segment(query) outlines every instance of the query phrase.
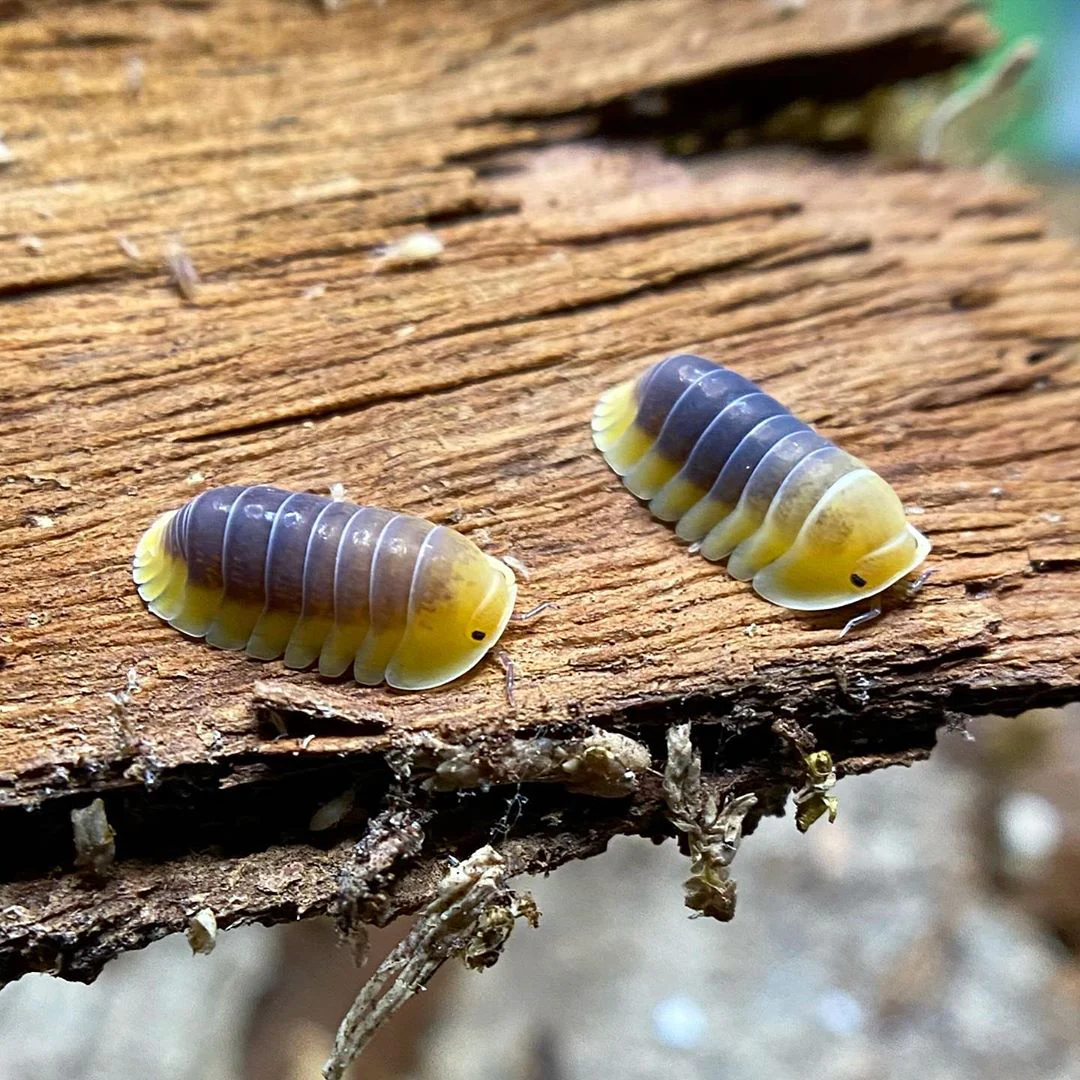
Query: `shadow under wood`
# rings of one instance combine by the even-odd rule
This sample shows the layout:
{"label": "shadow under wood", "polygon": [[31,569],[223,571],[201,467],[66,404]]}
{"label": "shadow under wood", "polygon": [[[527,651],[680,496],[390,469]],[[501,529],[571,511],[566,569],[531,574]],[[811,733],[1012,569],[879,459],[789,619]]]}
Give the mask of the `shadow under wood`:
{"label": "shadow under wood", "polygon": [[[581,115],[595,116],[593,135],[619,139],[667,140],[691,132],[697,137],[694,152],[717,149],[732,132],[755,131],[760,135],[766,121],[787,106],[800,102],[822,105],[858,101],[876,89],[946,71],[971,58],[976,42],[944,38],[931,42],[921,35],[908,35],[837,54],[804,55],[766,61],[714,76],[619,97],[597,109],[582,110]],[[819,131],[808,129],[803,137],[792,137],[789,131],[782,140],[829,146],[837,150],[862,149],[867,144],[861,133],[840,141],[824,139]],[[499,119],[525,121],[529,116],[506,115]]]}

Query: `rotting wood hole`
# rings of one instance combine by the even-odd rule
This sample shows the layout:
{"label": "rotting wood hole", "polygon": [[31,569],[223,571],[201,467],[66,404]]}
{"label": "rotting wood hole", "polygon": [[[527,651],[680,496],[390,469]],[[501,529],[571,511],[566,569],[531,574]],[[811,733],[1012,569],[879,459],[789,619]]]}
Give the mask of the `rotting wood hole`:
{"label": "rotting wood hole", "polygon": [[[220,785],[225,771],[206,767],[166,778],[152,790],[142,786],[61,795],[36,806],[30,815],[23,806],[0,809],[0,828],[7,839],[0,857],[0,882],[20,881],[72,869],[74,854],[70,813],[98,796],[104,800],[107,818],[116,835],[117,861],[164,862],[206,850],[221,858],[241,856],[284,844],[328,848],[351,836],[360,837],[368,818],[381,810],[396,781],[390,769],[379,755],[366,755],[363,766],[334,759],[331,765],[289,758],[276,761],[259,780],[224,788]],[[432,831],[430,848],[463,857],[476,847],[491,840],[506,816],[507,799],[524,791],[511,832],[517,836],[551,832],[557,815],[558,831],[606,828],[613,832],[626,814],[626,799],[605,799],[569,793],[560,784],[507,782],[489,787],[442,793],[410,791],[404,796],[409,802],[433,806],[438,824]],[[309,827],[313,815],[330,800],[348,790],[355,791],[355,806],[339,825],[314,833]]]}
{"label": "rotting wood hole", "polygon": [[1080,557],[1070,556],[1065,556],[1058,558],[1042,558],[1030,560],[1031,569],[1037,573],[1068,572],[1074,572],[1080,569]]}
{"label": "rotting wood hole", "polygon": [[[587,106],[555,115],[567,118],[597,118],[594,134],[604,138],[668,142],[673,137],[692,133],[698,140],[694,153],[717,149],[733,131],[756,130],[783,107],[801,99],[820,104],[855,102],[878,88],[948,70],[968,57],[966,51],[950,48],[947,41],[929,43],[923,34],[905,34],[888,41],[871,44],[859,49],[770,60],[732,72],[682,83],[648,88],[649,107],[643,108],[641,92],[622,96],[600,106]],[[482,126],[493,121],[524,123],[555,118],[552,113],[536,114],[525,112],[501,112],[469,122],[466,126]],[[830,144],[811,134],[806,141],[818,149],[842,151],[865,148],[861,138]]]}
{"label": "rotting wood hole", "polygon": [[[259,702],[255,709],[257,721],[265,734],[298,739],[304,739],[308,737],[348,737],[385,735],[388,723],[374,718],[367,720],[360,718],[339,718],[329,715],[316,715],[312,712]],[[343,677],[339,682],[346,683],[347,679]]]}
{"label": "rotting wood hole", "polygon": [[[87,805],[94,795],[104,800],[109,821],[116,832],[117,858],[164,861],[209,848],[225,856],[242,855],[282,843],[320,844],[319,835],[307,830],[312,813],[332,797],[354,784],[369,796],[365,804],[375,809],[393,780],[389,770],[377,757],[372,756],[346,764],[336,760],[329,764],[291,758],[261,763],[263,776],[257,780],[226,787],[221,786],[231,773],[230,767],[201,766],[167,774],[153,789],[139,783],[121,787],[99,784],[85,792],[73,791],[38,803],[29,814],[22,805],[0,809],[0,829],[5,837],[4,851],[0,852],[0,882],[31,878],[72,867],[71,810]],[[238,769],[243,763],[233,761],[230,766]]]}
{"label": "rotting wood hole", "polygon": [[[0,810],[0,831],[8,838],[0,855],[0,881],[20,880],[70,868],[73,856],[70,811],[85,805],[94,794],[103,798],[109,822],[117,833],[117,860],[141,859],[162,862],[206,849],[228,856],[241,855],[284,844],[323,846],[361,829],[367,816],[378,812],[397,781],[381,752],[355,754],[348,760],[303,755],[302,740],[290,731],[297,755],[249,756],[214,765],[187,766],[161,772],[153,788],[118,775],[110,779],[86,768],[86,790],[80,790],[74,769],[65,793],[28,805],[10,805]],[[723,778],[724,788],[738,786],[747,777],[791,774],[791,784],[799,782],[799,759],[770,726],[776,711],[767,703],[725,711],[716,701],[691,699],[630,707],[622,723],[604,727],[647,745],[654,762],[653,771],[662,770],[668,725],[695,718],[693,737],[707,772]],[[517,783],[511,778],[486,788],[434,795],[438,843],[450,845],[458,856],[489,840],[491,831],[504,815],[508,790],[524,790],[528,796],[513,830],[524,835],[550,832],[557,814],[559,829],[602,826],[618,832],[617,820],[625,815],[624,800],[575,795],[555,783]],[[861,749],[860,721],[834,701],[826,716],[800,715],[800,720],[839,761]],[[356,792],[355,809],[342,827],[316,833],[308,829],[313,813],[349,788]],[[506,734],[517,739],[571,740],[582,737],[583,725],[565,722]],[[924,748],[932,746],[938,720],[919,720]],[[916,741],[907,730],[901,744],[883,750],[909,751]],[[485,741],[502,737],[490,734],[466,742],[483,755]],[[777,757],[791,757],[790,766],[777,767]]]}

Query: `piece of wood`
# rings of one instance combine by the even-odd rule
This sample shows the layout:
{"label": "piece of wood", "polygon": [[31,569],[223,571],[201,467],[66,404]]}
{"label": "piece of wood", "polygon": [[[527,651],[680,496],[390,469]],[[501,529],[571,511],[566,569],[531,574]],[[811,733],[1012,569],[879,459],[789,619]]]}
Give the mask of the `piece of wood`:
{"label": "piece of wood", "polygon": [[[799,780],[799,760],[775,725],[795,718],[851,772],[924,755],[942,722],[1080,697],[1080,428],[1080,259],[1073,243],[1049,236],[1032,192],[970,173],[886,172],[865,161],[761,150],[677,162],[644,144],[605,141],[605,105],[638,92],[706,78],[781,80],[825,65],[859,92],[879,61],[929,71],[984,38],[963,2],[860,0],[843,19],[819,3],[787,16],[765,0],[353,5],[330,16],[300,4],[18,6],[0,30],[0,91],[10,163],[0,167],[1,553],[4,583],[0,641],[0,981],[33,968],[89,979],[111,955],[182,927],[194,909],[213,906],[222,926],[325,912],[351,842],[392,781],[382,756],[420,729],[466,744],[516,732],[577,735],[589,724],[624,731],[659,752],[670,719],[700,720],[707,767],[728,788],[755,789],[770,813]],[[493,661],[451,687],[418,696],[332,684],[191,643],[146,613],[130,582],[129,555],[149,520],[210,484],[260,480],[320,491],[340,481],[350,496],[448,522],[527,566],[522,603],[552,600],[558,609],[504,641],[518,668],[517,708],[509,708]],[[841,615],[807,619],[772,607],[687,550],[624,491],[591,447],[587,418],[597,393],[666,351],[689,347],[733,364],[892,480],[934,546],[934,576],[917,600],[840,643]],[[442,850],[465,853],[503,829],[517,868],[542,869],[600,849],[615,832],[664,832],[660,789],[646,782],[628,804],[545,790],[509,810],[504,792],[443,804],[427,849],[388,904],[387,919],[429,898]],[[120,860],[103,882],[72,875],[69,810],[104,796]],[[379,273],[377,248],[427,222],[446,247],[435,264]],[[306,827],[317,807],[356,785],[357,813],[323,844]],[[198,272],[184,299],[164,263],[167,254]]]}

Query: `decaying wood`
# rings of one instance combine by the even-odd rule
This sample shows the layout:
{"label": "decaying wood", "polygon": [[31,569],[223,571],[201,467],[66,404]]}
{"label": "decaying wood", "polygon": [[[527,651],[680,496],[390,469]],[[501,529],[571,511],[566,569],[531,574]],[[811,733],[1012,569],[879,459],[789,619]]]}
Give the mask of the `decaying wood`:
{"label": "decaying wood", "polygon": [[[1080,258],[1073,243],[1050,236],[1032,192],[974,174],[886,171],[859,157],[825,159],[768,149],[673,161],[645,142],[612,142],[612,116],[664,110],[664,87],[707,81],[708,94],[803,91],[826,71],[836,94],[945,65],[986,38],[967,4],[945,0],[861,0],[783,13],[763,0],[354,4],[328,15],[307,4],[253,0],[235,4],[6,5],[1,14],[0,324],[3,595],[0,634],[0,981],[36,968],[86,980],[112,955],[178,929],[207,907],[221,926],[326,912],[355,841],[396,780],[383,755],[415,732],[501,759],[511,738],[580,739],[595,729],[627,735],[661,760],[667,724],[689,720],[720,799],[753,791],[768,814],[805,781],[806,732],[848,773],[925,755],[941,722],[1080,697],[1080,365]],[[445,690],[413,696],[320,681],[190,643],[146,613],[129,582],[129,552],[152,516],[212,484],[249,480],[325,490],[447,521],[527,568],[522,602],[555,601],[557,610],[505,639],[519,674],[513,709],[494,661]],[[809,619],[773,608],[680,545],[627,494],[590,447],[588,413],[598,391],[674,348],[693,348],[730,362],[886,475],[934,544],[934,575],[917,599],[838,643],[845,614]],[[616,832],[669,833],[659,776],[648,774],[625,801],[599,799],[547,783],[438,796],[423,850],[389,892],[384,918],[428,903],[447,864],[491,840],[516,873],[598,851]],[[99,796],[115,834],[116,862],[93,884],[74,873],[70,814]],[[380,249],[425,226],[444,244],[437,261],[376,274]],[[334,830],[310,833],[312,813],[350,787],[357,806]],[[183,250],[199,282],[181,297],[167,254]]]}

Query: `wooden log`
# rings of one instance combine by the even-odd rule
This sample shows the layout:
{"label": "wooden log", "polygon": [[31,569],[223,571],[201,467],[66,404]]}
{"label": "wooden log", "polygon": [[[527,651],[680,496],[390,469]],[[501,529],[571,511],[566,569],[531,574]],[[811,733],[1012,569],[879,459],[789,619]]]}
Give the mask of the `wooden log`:
{"label": "wooden log", "polygon": [[[790,14],[762,0],[357,5],[329,15],[302,4],[253,0],[235,4],[8,5],[0,19],[0,90],[8,163],[0,166],[0,321],[3,604],[0,619],[0,981],[34,968],[87,980],[114,954],[183,927],[195,909],[212,906],[221,926],[326,912],[365,816],[378,810],[393,778],[384,758],[423,731],[481,754],[512,735],[576,739],[592,728],[625,733],[660,755],[670,720],[697,720],[707,768],[725,790],[757,790],[762,812],[778,812],[803,768],[791,741],[806,729],[849,773],[924,756],[941,723],[1080,697],[1080,446],[1079,429],[1080,260],[1074,243],[1049,235],[1033,192],[976,174],[885,170],[866,160],[762,149],[675,161],[647,142],[605,139],[612,111],[672,85],[793,86],[828,69],[835,94],[861,93],[876,70],[916,74],[942,66],[986,39],[963,2],[867,0],[838,20],[817,3]],[[557,611],[506,639],[520,675],[513,709],[494,662],[442,691],[412,696],[331,684],[186,641],[147,613],[130,585],[129,554],[148,521],[211,484],[263,480],[318,491],[343,482],[350,497],[446,521],[525,565],[524,602],[554,601]],[[740,369],[889,478],[934,544],[934,576],[917,600],[840,643],[836,615],[809,619],[773,608],[683,547],[623,490],[591,447],[587,417],[597,393],[666,351],[690,347]],[[633,799],[611,802],[544,785],[507,809],[514,785],[464,800],[443,795],[424,850],[389,896],[381,921],[426,901],[447,852],[466,853],[495,834],[516,869],[541,870],[601,849],[614,833],[667,831],[658,781],[646,776]],[[118,861],[103,881],[73,874],[69,812],[101,795],[115,833]],[[444,254],[406,272],[387,272],[377,249],[425,224],[440,236]],[[355,787],[356,810],[323,842],[307,826],[317,807]]]}

